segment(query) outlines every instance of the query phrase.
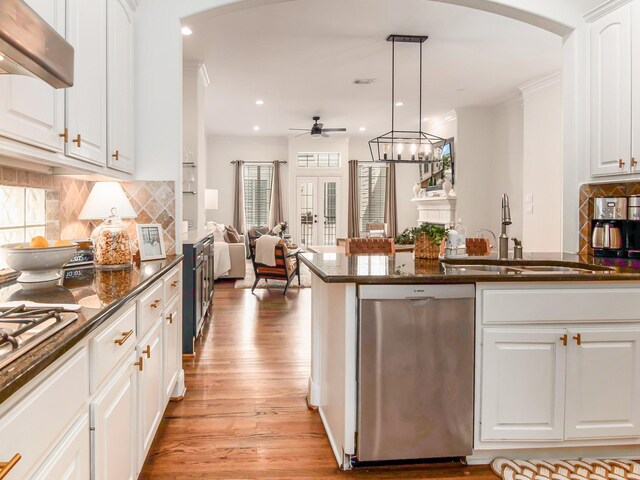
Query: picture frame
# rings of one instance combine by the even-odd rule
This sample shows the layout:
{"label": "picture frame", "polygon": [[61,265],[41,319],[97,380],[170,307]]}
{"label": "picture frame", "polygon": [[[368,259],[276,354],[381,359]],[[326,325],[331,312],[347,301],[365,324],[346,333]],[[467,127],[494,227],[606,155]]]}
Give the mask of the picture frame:
{"label": "picture frame", "polygon": [[138,242],[141,262],[142,261],[162,259],[166,258],[166,252],[164,243],[162,226],[159,224],[138,224],[137,226]]}

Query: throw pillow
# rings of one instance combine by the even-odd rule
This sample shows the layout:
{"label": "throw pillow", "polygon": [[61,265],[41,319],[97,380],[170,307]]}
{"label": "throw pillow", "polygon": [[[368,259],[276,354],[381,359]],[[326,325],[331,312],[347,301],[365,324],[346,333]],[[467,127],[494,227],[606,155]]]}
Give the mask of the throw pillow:
{"label": "throw pillow", "polygon": [[239,234],[236,229],[232,226],[231,227],[230,225],[226,227],[224,236],[227,243],[240,243],[240,239]]}

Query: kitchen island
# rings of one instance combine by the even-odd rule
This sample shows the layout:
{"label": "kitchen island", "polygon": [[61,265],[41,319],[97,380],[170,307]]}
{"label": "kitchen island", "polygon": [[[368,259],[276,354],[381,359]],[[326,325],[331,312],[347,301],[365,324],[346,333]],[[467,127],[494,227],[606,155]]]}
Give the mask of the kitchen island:
{"label": "kitchen island", "polygon": [[[467,358],[464,351],[445,347],[433,350],[447,358],[425,359],[434,362],[457,362],[456,370],[468,366],[472,372],[471,403],[454,406],[459,395],[450,395],[452,405],[444,407],[458,416],[460,408],[468,408],[470,451],[450,456],[464,456],[469,463],[487,463],[497,456],[524,458],[555,458],[596,457],[637,458],[640,454],[640,310],[637,306],[640,295],[640,262],[628,260],[593,259],[567,254],[528,254],[523,261],[496,265],[495,259],[484,257],[466,265],[453,261],[446,267],[438,261],[414,260],[411,253],[399,253],[394,256],[347,256],[338,249],[319,249],[300,258],[312,271],[312,358],[308,403],[317,406],[339,466],[346,470],[357,464],[367,438],[361,438],[364,406],[369,402],[362,372],[373,371],[378,380],[375,402],[384,400],[385,378],[394,378],[388,368],[393,362],[382,353],[373,359],[363,356],[363,339],[371,319],[362,317],[364,311],[382,311],[384,302],[400,293],[406,300],[426,306],[430,300],[451,296],[448,289],[467,285],[474,301],[471,318],[474,352]],[[445,378],[434,379],[425,374],[422,385],[440,382],[437,386],[450,394],[452,383]],[[408,310],[399,307],[397,317],[387,313],[386,322],[401,323]],[[396,398],[424,395],[420,384],[415,391],[393,392]],[[363,310],[363,301],[378,298],[377,310]],[[420,359],[423,350],[409,341],[406,349]],[[380,416],[393,411],[375,403]],[[413,419],[400,417],[395,423],[410,425]],[[407,375],[406,365],[399,365],[398,376]],[[425,372],[433,371],[433,365],[425,365]],[[449,304],[442,303],[442,310],[450,310]],[[428,438],[431,432],[425,428],[423,436]],[[382,329],[384,322],[372,325]]]}

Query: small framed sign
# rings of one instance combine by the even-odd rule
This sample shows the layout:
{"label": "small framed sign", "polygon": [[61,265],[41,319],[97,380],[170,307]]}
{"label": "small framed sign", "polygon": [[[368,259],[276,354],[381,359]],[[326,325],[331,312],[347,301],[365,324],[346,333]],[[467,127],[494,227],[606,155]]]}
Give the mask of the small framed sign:
{"label": "small framed sign", "polygon": [[165,258],[166,256],[165,248],[163,238],[163,233],[161,225],[157,224],[138,224],[137,228],[140,257],[141,261],[161,259]]}

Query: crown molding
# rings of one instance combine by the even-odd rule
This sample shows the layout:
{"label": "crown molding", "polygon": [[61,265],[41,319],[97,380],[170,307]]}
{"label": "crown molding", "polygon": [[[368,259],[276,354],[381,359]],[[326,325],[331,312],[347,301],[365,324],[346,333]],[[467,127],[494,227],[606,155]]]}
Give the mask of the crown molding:
{"label": "crown molding", "polygon": [[554,72],[554,73],[531,81],[524,84],[519,87],[520,92],[522,93],[522,97],[525,98],[530,95],[541,90],[560,84],[562,80],[562,76],[561,72]]}
{"label": "crown molding", "polygon": [[587,23],[591,23],[598,19],[619,8],[627,4],[631,3],[632,0],[609,0],[592,10],[586,13],[583,17]]}

